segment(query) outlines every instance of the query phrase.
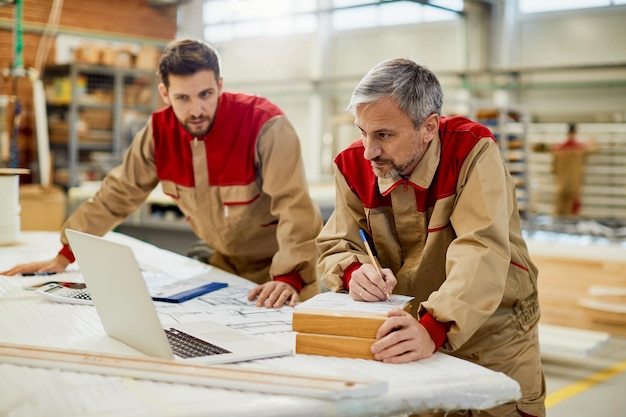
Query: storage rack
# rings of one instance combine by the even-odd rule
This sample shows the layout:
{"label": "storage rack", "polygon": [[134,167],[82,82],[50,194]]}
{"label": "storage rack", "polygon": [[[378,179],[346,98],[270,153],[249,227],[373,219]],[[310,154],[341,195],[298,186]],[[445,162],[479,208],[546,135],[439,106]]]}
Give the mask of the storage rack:
{"label": "storage rack", "polygon": [[[45,87],[51,146],[55,159],[55,169],[68,169],[67,181],[55,181],[66,187],[78,186],[82,180],[79,169],[99,163],[92,158],[98,150],[106,167],[100,167],[101,175],[121,160],[122,153],[127,147],[132,136],[158,106],[157,87],[157,77],[154,71],[74,63],[70,64],[46,67],[43,78]],[[93,171],[91,179],[98,179],[98,173]]]}
{"label": "storage rack", "polygon": [[501,151],[515,185],[517,197],[518,208],[521,217],[525,219],[530,217],[532,208],[531,190],[528,169],[529,163],[528,159],[529,151],[527,137],[528,133],[529,119],[527,111],[520,107],[514,106],[500,106],[483,104],[473,110],[473,116],[475,120],[489,128],[498,142]]}
{"label": "storage rack", "polygon": [[[580,216],[584,218],[605,219],[626,219],[626,123],[578,123],[578,141],[586,142],[593,138],[597,142],[598,149],[595,153],[588,156],[585,172],[585,178],[582,191]],[[532,150],[529,169],[533,188],[534,201],[533,212],[540,214],[553,214],[554,179],[551,169],[552,158],[551,147],[566,139],[567,123],[535,123],[529,125],[529,146]]]}

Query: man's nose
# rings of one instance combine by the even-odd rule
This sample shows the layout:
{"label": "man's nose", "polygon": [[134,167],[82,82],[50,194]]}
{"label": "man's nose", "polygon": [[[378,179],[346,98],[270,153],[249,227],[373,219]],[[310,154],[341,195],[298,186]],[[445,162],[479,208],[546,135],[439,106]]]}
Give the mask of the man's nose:
{"label": "man's nose", "polygon": [[202,100],[192,100],[190,105],[189,112],[190,116],[197,117],[197,116],[201,116],[203,113],[203,105]]}
{"label": "man's nose", "polygon": [[372,140],[368,140],[365,136],[362,136],[362,140],[364,145],[365,150],[364,151],[364,158],[367,160],[372,160],[377,157],[381,155],[382,151],[380,147]]}

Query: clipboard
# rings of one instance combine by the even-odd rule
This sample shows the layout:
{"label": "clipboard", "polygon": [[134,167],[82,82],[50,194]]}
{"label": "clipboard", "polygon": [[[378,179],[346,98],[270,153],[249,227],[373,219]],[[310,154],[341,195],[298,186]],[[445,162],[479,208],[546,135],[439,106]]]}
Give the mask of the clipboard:
{"label": "clipboard", "polygon": [[[36,288],[36,294],[55,302],[93,305],[88,289],[83,284],[77,283],[67,283],[51,281]],[[171,285],[151,297],[154,301],[159,301],[173,303],[181,303],[188,300],[228,286],[228,283],[216,282],[211,282],[200,284],[194,281],[185,283],[184,281],[175,286]],[[64,285],[65,284],[77,285],[75,287]]]}
{"label": "clipboard", "polygon": [[228,284],[223,282],[208,282],[203,279],[192,278],[191,278],[160,288],[158,292],[151,294],[152,299],[155,301],[174,303],[180,303],[193,298],[215,291],[228,286]]}

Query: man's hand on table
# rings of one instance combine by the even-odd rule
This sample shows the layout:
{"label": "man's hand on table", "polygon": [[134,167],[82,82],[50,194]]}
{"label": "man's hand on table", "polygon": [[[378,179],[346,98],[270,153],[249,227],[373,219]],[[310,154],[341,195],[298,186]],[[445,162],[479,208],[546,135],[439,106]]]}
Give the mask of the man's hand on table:
{"label": "man's hand on table", "polygon": [[60,272],[64,272],[66,268],[70,263],[68,259],[59,254],[53,259],[22,264],[19,264],[5,271],[1,271],[0,275],[14,276],[20,274],[28,274],[50,272],[58,273]]}

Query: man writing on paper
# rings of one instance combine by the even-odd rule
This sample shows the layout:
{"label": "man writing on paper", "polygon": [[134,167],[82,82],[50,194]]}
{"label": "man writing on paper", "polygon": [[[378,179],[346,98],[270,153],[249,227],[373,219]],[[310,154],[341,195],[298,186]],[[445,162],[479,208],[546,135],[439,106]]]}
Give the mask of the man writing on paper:
{"label": "man writing on paper", "polygon": [[[190,39],[173,41],[165,50],[158,67],[161,80],[159,92],[167,107],[154,113],[144,128],[137,134],[125,155],[123,163],[108,174],[94,198],[81,205],[68,219],[62,229],[70,228],[101,236],[119,224],[142,204],[160,181],[164,192],[172,197],[187,219],[194,232],[215,251],[208,263],[260,284],[247,296],[251,300],[256,298],[258,306],[279,307],[286,303],[292,305],[319,292],[316,267],[315,239],[322,226],[321,214],[309,196],[298,137],[284,113],[275,105],[262,97],[224,91],[218,54],[209,45]],[[74,258],[64,233],[61,235],[63,248],[53,260],[20,265],[0,273],[8,275],[33,272],[62,272]]]}
{"label": "man writing on paper", "polygon": [[[537,295],[537,270],[531,261],[522,235],[514,186],[495,139],[486,127],[461,117],[441,117],[443,95],[439,81],[432,72],[410,60],[394,59],[382,62],[369,71],[356,87],[349,106],[362,137],[336,156],[334,168],[337,191],[336,208],[317,240],[323,283],[333,291],[348,291],[354,300],[376,301],[385,300],[387,292],[414,296],[416,301],[410,314],[398,309],[392,310],[378,332],[371,349],[377,359],[390,363],[402,363],[426,358],[440,350],[504,373],[519,382],[523,395],[518,401],[480,412],[480,416],[544,416],[545,385],[540,360],[537,329],[539,314]],[[382,270],[380,275],[372,264],[359,235],[360,228],[368,232]]]}

